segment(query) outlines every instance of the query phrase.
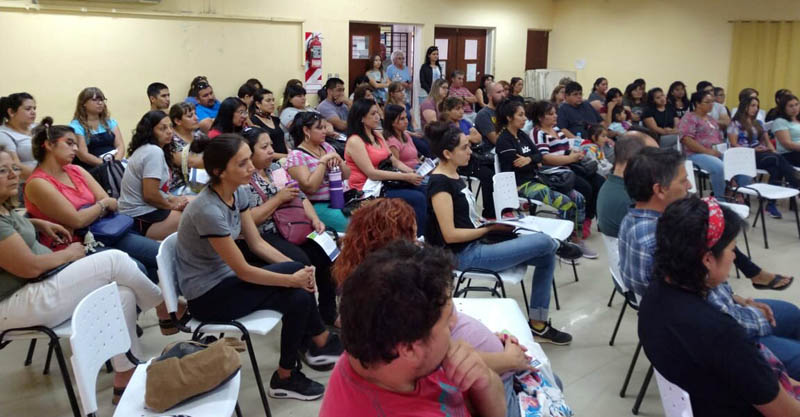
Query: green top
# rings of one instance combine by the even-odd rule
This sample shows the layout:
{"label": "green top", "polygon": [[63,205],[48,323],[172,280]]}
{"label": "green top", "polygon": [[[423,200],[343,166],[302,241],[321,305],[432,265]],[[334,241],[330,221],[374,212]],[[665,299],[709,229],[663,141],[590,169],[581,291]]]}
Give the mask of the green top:
{"label": "green top", "polygon": [[609,175],[599,192],[597,200],[597,209],[598,227],[601,233],[614,238],[618,237],[620,226],[630,207],[633,203],[626,190],[623,178],[613,174]]}
{"label": "green top", "polygon": [[[0,215],[0,241],[10,237],[16,233],[20,235],[26,244],[35,255],[51,253],[50,249],[40,244],[36,239],[36,233],[33,224],[27,219],[12,210],[9,215]],[[0,301],[4,300],[31,280],[16,276],[5,270],[0,267]]]}

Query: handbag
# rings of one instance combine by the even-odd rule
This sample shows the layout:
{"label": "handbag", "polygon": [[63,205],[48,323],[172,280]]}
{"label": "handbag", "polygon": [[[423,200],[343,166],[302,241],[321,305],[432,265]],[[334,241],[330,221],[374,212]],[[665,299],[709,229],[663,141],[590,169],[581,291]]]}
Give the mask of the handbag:
{"label": "handbag", "polygon": [[134,221],[132,217],[116,212],[109,212],[108,214],[98,219],[87,228],[97,241],[101,242],[107,246],[115,244],[121,238],[132,228]]}
{"label": "handbag", "polygon": [[376,197],[365,197],[363,191],[358,190],[354,189],[350,189],[344,193],[345,205],[341,210],[344,216],[348,217],[352,216],[353,212],[362,206],[366,202],[375,198]]}
{"label": "handbag", "polygon": [[[312,224],[306,215],[302,202],[299,197],[295,197],[294,199],[278,207],[273,213],[272,217],[278,231],[288,242],[298,245],[302,244],[313,230]],[[260,195],[262,202],[267,200],[268,197],[257,183],[251,178],[250,183],[251,187]]]}
{"label": "handbag", "polygon": [[573,190],[576,178],[576,174],[568,168],[551,168],[538,171],[537,175],[539,182],[543,183],[553,190],[557,191],[563,194],[567,194]]}
{"label": "handbag", "polygon": [[517,232],[509,230],[510,231],[496,230],[491,230],[480,239],[480,243],[487,244],[495,244],[514,239],[520,235]]}
{"label": "handbag", "polygon": [[145,392],[145,407],[161,413],[217,388],[235,376],[241,367],[239,352],[245,351],[244,342],[235,338],[227,337],[206,345],[199,342],[189,341],[177,342],[167,346],[160,357],[153,360],[147,368]]}
{"label": "handbag", "polygon": [[181,156],[181,171],[186,187],[195,194],[199,194],[206,185],[210,179],[207,173],[204,169],[192,168],[188,167],[188,157],[190,149],[189,144],[182,149]]}
{"label": "handbag", "polygon": [[[387,189],[399,189],[412,188],[415,186],[408,182],[400,180],[382,180],[384,191]],[[384,159],[378,164],[377,169],[384,171],[403,173],[392,165],[391,155]]]}
{"label": "handbag", "polygon": [[103,189],[110,197],[118,199],[121,194],[121,186],[125,168],[122,162],[113,158],[113,156],[104,157],[104,162],[100,165],[90,169],[89,172],[101,186]]}

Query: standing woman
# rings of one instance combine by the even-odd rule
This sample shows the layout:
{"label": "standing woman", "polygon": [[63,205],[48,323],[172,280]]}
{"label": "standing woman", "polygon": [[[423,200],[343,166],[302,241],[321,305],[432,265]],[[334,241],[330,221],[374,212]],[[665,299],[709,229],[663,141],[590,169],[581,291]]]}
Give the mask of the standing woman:
{"label": "standing woman", "polygon": [[331,145],[325,142],[326,129],[324,120],[320,114],[315,112],[304,112],[298,114],[295,119],[292,131],[292,135],[297,147],[290,152],[286,162],[286,168],[291,177],[298,182],[299,187],[311,202],[317,215],[323,223],[341,233],[345,232],[349,220],[343,213],[341,209],[330,207],[330,190],[329,173],[332,168],[337,167],[341,170],[342,180],[349,179],[351,171]]}
{"label": "standing woman", "polygon": [[420,103],[423,103],[432,90],[433,84],[436,80],[443,79],[443,72],[439,63],[439,49],[435,46],[429,46],[425,55],[425,61],[420,68],[419,73],[421,90],[419,96]]}
{"label": "standing woman", "polygon": [[107,104],[107,100],[101,90],[95,87],[89,87],[81,91],[77,99],[76,108],[70,125],[74,130],[78,139],[78,164],[88,169],[102,164],[103,160],[99,157],[109,152],[116,151],[114,158],[121,161],[124,157],[125,153],[123,137],[116,120],[111,118]]}
{"label": "standing woman", "polygon": [[276,160],[281,159],[288,156],[289,149],[287,148],[284,131],[280,127],[280,119],[273,114],[276,108],[274,95],[270,90],[264,89],[258,89],[254,95],[254,100],[250,107],[250,124],[261,128],[268,132],[270,136]]}
{"label": "standing woman", "polygon": [[170,118],[163,111],[148,111],[139,122],[128,149],[129,161],[122,180],[119,207],[120,212],[134,218],[134,228],[138,233],[155,240],[162,240],[177,230],[182,211],[188,203],[188,198],[184,196],[173,196],[168,193],[170,174],[162,148],[171,142],[173,135]]}
{"label": "standing woman", "polygon": [[690,104],[686,94],[686,85],[681,81],[674,81],[668,89],[667,98],[668,105],[672,107],[679,120],[689,111]]}
{"label": "standing woman", "polygon": [[375,89],[374,94],[376,100],[381,106],[386,102],[387,92],[387,88],[390,82],[387,78],[383,68],[381,56],[379,53],[373,56],[371,68],[365,74],[369,79],[370,85]]}
{"label": "standing woman", "polygon": [[[307,378],[298,368],[298,351],[304,339],[309,336],[311,343],[305,358],[319,366],[331,366],[342,352],[340,339],[326,330],[320,318],[314,297],[315,287],[313,269],[292,261],[261,238],[252,216],[248,190],[243,186],[249,184],[254,170],[251,160],[251,150],[240,135],[224,134],[213,140],[204,141],[203,157],[211,182],[188,207],[178,230],[176,257],[179,287],[188,301],[189,310],[195,318],[205,321],[234,320],[256,311],[265,309],[276,310],[282,314],[281,344],[279,365],[270,381],[269,395],[274,397],[310,400],[320,398],[325,391],[322,385]],[[238,236],[243,236],[250,251],[270,265],[262,267],[249,265],[235,241]]]}
{"label": "standing woman", "polygon": [[521,96],[524,86],[524,82],[522,78],[518,77],[512,77],[510,81],[510,95],[506,98],[509,100],[516,101],[523,105],[525,99]]}
{"label": "standing woman", "polygon": [[783,155],[790,163],[796,167],[800,167],[800,115],[800,101],[798,101],[798,97],[790,93],[786,93],[780,98],[775,118],[771,127],[771,130],[774,134],[778,144],[777,148],[779,153]]}
{"label": "standing woman", "polygon": [[601,108],[605,106],[606,102],[606,92],[608,89],[608,83],[607,79],[603,77],[598,77],[595,81],[593,85],[592,91],[588,98],[589,104],[599,112],[601,111]]}
{"label": "standing woman", "polygon": [[32,134],[31,130],[36,118],[36,102],[30,94],[23,92],[0,98],[0,145],[4,146],[6,150],[21,170],[21,176],[24,181],[33,171],[37,163],[33,155],[31,144]]}
{"label": "standing woman", "polygon": [[217,115],[213,123],[209,132],[208,137],[212,139],[223,133],[240,133],[247,124],[249,116],[247,106],[244,101],[237,97],[227,97],[221,104]]}
{"label": "standing woman", "polygon": [[[380,118],[378,112],[378,104],[371,100],[361,99],[355,102],[348,116],[348,138],[345,149],[345,160],[351,171],[350,182],[350,187],[358,190],[362,190],[367,179],[375,181],[394,180],[408,183],[408,187],[398,188],[389,188],[384,186],[385,196],[389,198],[401,198],[411,205],[417,217],[417,224],[426,224],[427,214],[427,206],[425,194],[419,186],[422,182],[423,178],[392,155],[389,148],[382,135],[377,130],[380,126]],[[377,167],[387,159],[391,162],[393,171],[382,170]]]}
{"label": "standing woman", "polygon": [[429,123],[436,121],[439,117],[439,109],[441,104],[448,95],[449,89],[449,83],[444,79],[439,79],[433,82],[430,95],[427,98],[420,106],[420,111],[423,128]]}
{"label": "standing woman", "polygon": [[487,87],[489,84],[494,82],[494,76],[490,74],[485,74],[480,78],[480,83],[478,89],[476,89],[474,94],[477,99],[476,106],[476,110],[479,110],[489,104],[489,98],[487,94]]}

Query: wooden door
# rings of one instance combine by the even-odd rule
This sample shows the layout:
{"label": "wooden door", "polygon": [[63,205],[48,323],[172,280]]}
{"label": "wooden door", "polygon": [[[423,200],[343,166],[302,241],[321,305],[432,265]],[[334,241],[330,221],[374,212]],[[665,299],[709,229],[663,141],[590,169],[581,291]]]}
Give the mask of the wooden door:
{"label": "wooden door", "polygon": [[355,78],[361,75],[364,75],[371,65],[372,57],[380,51],[380,26],[376,24],[354,23],[350,21],[349,28],[349,58],[348,91],[352,94]]}
{"label": "wooden door", "polygon": [[484,73],[486,49],[486,30],[482,29],[456,28],[448,28],[436,27],[435,34],[436,45],[447,45],[446,55],[440,48],[440,60],[444,71],[448,79],[453,71],[457,69],[462,71],[466,74],[465,85],[471,92],[478,88],[480,79]]}
{"label": "wooden door", "polygon": [[525,70],[538,69],[547,69],[547,61],[549,38],[549,31],[528,30],[527,36],[526,59]]}

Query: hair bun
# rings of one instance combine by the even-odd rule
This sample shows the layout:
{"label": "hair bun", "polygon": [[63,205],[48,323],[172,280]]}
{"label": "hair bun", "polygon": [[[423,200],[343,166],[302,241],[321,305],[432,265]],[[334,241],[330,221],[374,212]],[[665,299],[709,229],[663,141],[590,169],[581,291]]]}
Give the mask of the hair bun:
{"label": "hair bun", "polygon": [[48,116],[47,116],[43,118],[40,123],[41,125],[47,127],[47,128],[52,127],[53,123],[54,122],[52,117]]}

